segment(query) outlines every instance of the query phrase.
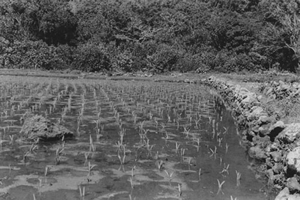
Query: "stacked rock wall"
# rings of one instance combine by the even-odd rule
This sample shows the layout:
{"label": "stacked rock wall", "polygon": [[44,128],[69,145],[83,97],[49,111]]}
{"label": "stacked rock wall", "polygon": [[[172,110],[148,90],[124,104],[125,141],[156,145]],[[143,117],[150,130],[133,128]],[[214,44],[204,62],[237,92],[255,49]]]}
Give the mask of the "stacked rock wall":
{"label": "stacked rock wall", "polygon": [[[283,200],[300,199],[300,186],[299,182],[300,178],[300,123],[285,124],[281,121],[276,120],[275,116],[269,116],[260,101],[261,97],[254,93],[232,82],[219,79],[212,76],[202,81],[201,82],[213,87],[217,90],[227,104],[231,107],[232,113],[239,126],[244,128],[247,131],[243,131],[243,140],[248,147],[249,156],[261,161],[261,171],[269,178],[269,183],[273,184],[275,188],[281,189],[281,191],[276,198],[276,200]],[[266,95],[273,95],[274,99],[281,98],[282,94],[287,96],[296,95],[300,93],[300,84],[287,84],[282,82],[263,85],[262,90]]]}
{"label": "stacked rock wall", "polygon": [[278,100],[285,98],[291,99],[294,98],[299,98],[300,96],[300,83],[295,82],[293,83],[288,83],[281,81],[270,81],[272,82],[265,83],[261,85],[260,89],[262,93],[263,93],[270,98],[275,99],[280,99]]}

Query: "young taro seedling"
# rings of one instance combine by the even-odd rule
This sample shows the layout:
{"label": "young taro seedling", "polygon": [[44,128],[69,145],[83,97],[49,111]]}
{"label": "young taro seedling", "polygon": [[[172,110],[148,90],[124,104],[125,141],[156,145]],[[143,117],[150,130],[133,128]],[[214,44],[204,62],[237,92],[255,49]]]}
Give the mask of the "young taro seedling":
{"label": "young taro seedling", "polygon": [[155,161],[157,162],[155,163],[158,168],[159,171],[160,169],[160,172],[163,168],[164,162],[161,160],[157,160],[159,161]]}
{"label": "young taro seedling", "polygon": [[217,193],[218,195],[221,191],[224,195],[224,192],[222,190],[223,184],[224,186],[225,181],[220,182],[218,178],[217,180],[218,185],[218,189]]}
{"label": "young taro seedling", "polygon": [[199,168],[198,173],[198,181],[202,180],[201,179],[201,174],[202,170],[203,169]]}
{"label": "young taro seedling", "polygon": [[212,157],[213,156],[216,160],[217,151],[217,147],[215,146],[214,150],[210,148],[211,153],[210,157]]}
{"label": "young taro seedling", "polygon": [[119,149],[123,148],[122,149],[123,153],[123,158],[122,155],[119,153],[122,151],[118,150],[118,154],[117,155],[119,159],[119,160],[122,167],[125,162],[126,156],[126,149],[125,145],[121,145]]}
{"label": "young taro seedling", "polygon": [[219,138],[217,139],[218,143],[218,146],[221,147],[222,147],[222,142],[223,138]]}
{"label": "young taro seedling", "polygon": [[44,176],[46,177],[47,176],[49,171],[50,171],[50,167],[48,166],[45,167]]}
{"label": "young taro seedling", "polygon": [[88,164],[88,176],[91,176],[91,172],[94,167],[96,167],[96,165],[92,165],[89,161]]}
{"label": "young taro seedling", "polygon": [[180,145],[177,141],[175,144],[175,153],[178,154],[179,149]]}
{"label": "young taro seedling", "polygon": [[79,189],[80,197],[84,197],[85,195],[85,186],[83,186],[79,185],[78,187]]}
{"label": "young taro seedling", "polygon": [[225,147],[225,153],[228,153],[228,150],[229,146],[226,142]]}
{"label": "young taro seedling", "polygon": [[178,192],[178,196],[181,197],[182,195],[182,187],[180,183],[178,183],[178,188],[177,186]]}
{"label": "young taro seedling", "polygon": [[224,166],[221,172],[219,173],[222,174],[227,173],[229,176],[229,168],[230,164],[227,164],[227,167],[225,163],[224,162]]}
{"label": "young taro seedling", "polygon": [[240,172],[236,171],[236,177],[237,187],[239,187],[240,186],[241,174]]}
{"label": "young taro seedling", "polygon": [[89,151],[91,152],[95,152],[96,151],[96,147],[94,145],[93,140],[91,134],[89,140],[90,141],[89,144]]}
{"label": "young taro seedling", "polygon": [[169,178],[169,184],[171,184],[172,179],[174,172],[169,173],[166,169],[165,172]]}
{"label": "young taro seedling", "polygon": [[56,150],[55,162],[56,166],[57,164],[58,166],[61,160],[61,155],[64,150],[64,146],[63,145],[61,149],[59,146]]}
{"label": "young taro seedling", "polygon": [[184,138],[188,138],[189,140],[190,136],[190,129],[186,124],[184,127],[183,125],[184,131],[183,133],[187,136]]}

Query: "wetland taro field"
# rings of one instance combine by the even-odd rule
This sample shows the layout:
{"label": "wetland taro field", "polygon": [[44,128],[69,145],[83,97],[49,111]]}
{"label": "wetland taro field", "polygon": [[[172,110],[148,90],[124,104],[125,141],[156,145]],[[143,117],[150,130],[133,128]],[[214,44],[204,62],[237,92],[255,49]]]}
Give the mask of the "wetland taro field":
{"label": "wetland taro field", "polygon": [[[214,91],[205,86],[181,83],[161,83],[141,81],[75,80],[43,78],[26,78],[2,76],[0,80],[0,200],[47,200],[58,199],[67,200],[80,199],[90,200],[113,199],[155,199],[250,200],[275,199],[269,192],[266,182],[251,170],[253,163],[247,156],[240,144],[239,132],[230,114]],[[31,140],[25,137],[21,132],[24,121],[28,115],[40,115],[54,123],[64,126],[75,134],[72,138],[62,138],[56,141]]]}

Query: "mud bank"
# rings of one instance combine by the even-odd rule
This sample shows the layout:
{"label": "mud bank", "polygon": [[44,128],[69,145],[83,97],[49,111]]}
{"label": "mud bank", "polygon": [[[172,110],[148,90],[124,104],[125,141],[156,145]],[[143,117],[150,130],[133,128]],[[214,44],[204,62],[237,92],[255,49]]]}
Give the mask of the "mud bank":
{"label": "mud bank", "polygon": [[[276,200],[285,200],[300,199],[300,123],[296,123],[286,124],[277,117],[279,116],[269,116],[261,102],[262,96],[256,94],[230,81],[222,80],[212,76],[201,81],[203,83],[215,88],[232,110],[232,114],[238,125],[242,130],[242,137],[245,145],[246,145],[249,156],[257,160],[260,166],[257,170],[268,178],[268,183],[276,189],[280,190],[279,194],[277,195]],[[265,86],[265,92],[270,94],[277,90],[278,84]],[[284,88],[284,92],[291,92],[294,96],[295,90],[287,88],[285,84]],[[280,88],[280,93],[282,93],[282,88]]]}

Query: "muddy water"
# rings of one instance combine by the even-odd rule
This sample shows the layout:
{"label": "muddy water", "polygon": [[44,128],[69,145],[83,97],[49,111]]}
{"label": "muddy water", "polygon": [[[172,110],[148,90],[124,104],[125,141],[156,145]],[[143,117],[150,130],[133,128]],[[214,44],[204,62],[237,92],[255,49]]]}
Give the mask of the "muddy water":
{"label": "muddy water", "polygon": [[[227,199],[248,200],[274,199],[263,179],[258,177],[251,169],[251,162],[247,157],[245,151],[239,144],[240,137],[231,115],[209,88],[194,85],[127,81],[112,81],[60,80],[31,78],[17,79],[2,77],[1,82],[0,161],[0,199],[62,199],[66,200],[77,199],[95,200],[108,199],[184,199],[222,200]],[[22,124],[21,117],[29,111],[46,117],[69,128],[75,134],[75,138],[54,142],[41,142],[37,144],[33,141],[27,141],[19,134]]]}

